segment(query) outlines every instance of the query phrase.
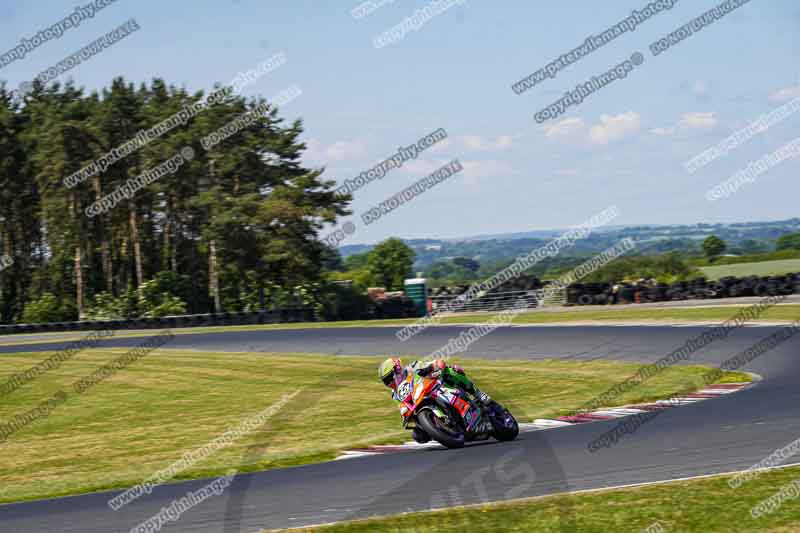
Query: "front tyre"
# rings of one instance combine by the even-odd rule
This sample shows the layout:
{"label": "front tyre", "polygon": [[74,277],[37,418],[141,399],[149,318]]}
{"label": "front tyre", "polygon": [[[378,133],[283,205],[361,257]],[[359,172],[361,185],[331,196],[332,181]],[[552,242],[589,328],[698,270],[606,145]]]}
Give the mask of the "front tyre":
{"label": "front tyre", "polygon": [[419,425],[432,439],[449,448],[460,448],[464,446],[465,438],[464,432],[447,426],[429,409],[425,409],[417,414],[417,420]]}
{"label": "front tyre", "polygon": [[493,436],[499,441],[512,441],[516,439],[519,433],[519,427],[517,421],[507,409],[502,408],[498,408],[495,412],[492,423],[494,429]]}

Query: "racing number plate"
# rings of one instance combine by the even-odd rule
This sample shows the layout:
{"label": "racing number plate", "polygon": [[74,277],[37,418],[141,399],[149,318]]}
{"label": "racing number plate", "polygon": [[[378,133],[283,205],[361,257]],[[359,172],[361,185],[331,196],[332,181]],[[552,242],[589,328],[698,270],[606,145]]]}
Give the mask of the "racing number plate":
{"label": "racing number plate", "polygon": [[397,392],[398,396],[401,400],[405,400],[412,392],[412,386],[410,382],[404,381],[398,388]]}

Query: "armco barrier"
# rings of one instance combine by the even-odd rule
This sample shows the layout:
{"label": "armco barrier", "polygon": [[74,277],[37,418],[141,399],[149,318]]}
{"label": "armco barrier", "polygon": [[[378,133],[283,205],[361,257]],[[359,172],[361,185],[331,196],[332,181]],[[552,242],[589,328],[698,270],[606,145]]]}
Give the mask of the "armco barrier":
{"label": "armco barrier", "polygon": [[93,320],[39,324],[28,324],[0,325],[0,334],[30,333],[72,331],[85,331],[105,329],[114,330],[155,329],[193,327],[209,325],[241,325],[292,322],[309,322],[317,320],[313,308],[287,308],[270,311],[256,312],[242,312],[172,316],[156,318],[149,318],[145,317],[126,320],[109,320],[105,321]]}

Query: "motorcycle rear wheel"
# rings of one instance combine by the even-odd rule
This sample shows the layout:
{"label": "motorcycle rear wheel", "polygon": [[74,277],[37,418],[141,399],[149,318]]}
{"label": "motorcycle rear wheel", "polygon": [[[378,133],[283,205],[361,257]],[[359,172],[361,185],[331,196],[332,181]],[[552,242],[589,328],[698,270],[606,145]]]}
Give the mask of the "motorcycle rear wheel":
{"label": "motorcycle rear wheel", "polygon": [[460,448],[464,446],[465,436],[463,431],[455,431],[443,425],[436,415],[427,408],[417,415],[417,420],[420,426],[432,439],[449,448]]}

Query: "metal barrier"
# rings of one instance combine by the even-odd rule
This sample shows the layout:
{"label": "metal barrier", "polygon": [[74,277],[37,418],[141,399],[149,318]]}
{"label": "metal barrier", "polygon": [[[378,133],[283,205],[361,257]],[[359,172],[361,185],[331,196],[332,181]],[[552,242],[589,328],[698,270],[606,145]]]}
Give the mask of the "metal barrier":
{"label": "metal barrier", "polygon": [[269,311],[257,312],[236,312],[212,314],[183,315],[154,318],[139,318],[123,320],[99,320],[34,324],[0,325],[0,334],[75,331],[84,331],[106,329],[110,330],[172,328],[227,325],[244,325],[295,322],[313,322],[318,318],[312,308],[286,308]]}
{"label": "metal barrier", "polygon": [[[562,306],[566,304],[566,289],[554,291],[541,301],[537,300],[537,294],[541,294],[541,290],[493,292],[478,296],[464,303],[459,302],[459,295],[437,296],[430,297],[433,313],[452,312],[497,312],[513,308],[531,309],[542,307]],[[447,311],[449,302],[452,308]]]}

